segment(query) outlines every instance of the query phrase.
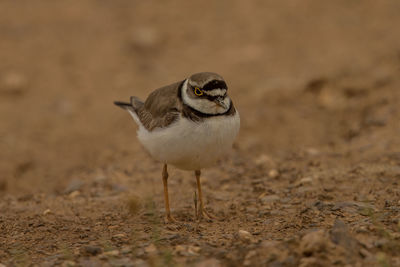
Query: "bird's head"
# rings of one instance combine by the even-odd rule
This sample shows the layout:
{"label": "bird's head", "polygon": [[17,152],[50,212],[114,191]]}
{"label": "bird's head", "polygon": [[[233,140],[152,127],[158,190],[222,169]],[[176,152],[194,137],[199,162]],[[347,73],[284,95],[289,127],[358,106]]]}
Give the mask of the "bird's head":
{"label": "bird's head", "polygon": [[215,115],[219,114],[223,114],[229,110],[231,105],[231,101],[227,93],[228,88],[223,78],[219,75],[215,73],[207,72],[202,72],[194,74],[184,81],[181,92],[183,101],[185,104],[198,111],[205,114]]}

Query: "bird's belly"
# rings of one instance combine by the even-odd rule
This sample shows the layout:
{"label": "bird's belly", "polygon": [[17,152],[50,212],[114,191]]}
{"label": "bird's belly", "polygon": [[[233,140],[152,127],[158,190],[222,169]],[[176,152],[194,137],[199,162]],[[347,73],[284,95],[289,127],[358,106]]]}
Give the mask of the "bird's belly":
{"label": "bird's belly", "polygon": [[229,152],[232,147],[233,142],[239,130],[240,124],[240,120],[238,112],[232,116],[219,116],[207,118],[201,122],[194,122],[182,117],[175,124],[163,129],[156,129],[150,132],[143,128],[139,128],[138,133],[138,138],[152,157],[162,162],[173,165],[181,169],[188,170],[199,170],[211,166],[219,159],[223,158]]}

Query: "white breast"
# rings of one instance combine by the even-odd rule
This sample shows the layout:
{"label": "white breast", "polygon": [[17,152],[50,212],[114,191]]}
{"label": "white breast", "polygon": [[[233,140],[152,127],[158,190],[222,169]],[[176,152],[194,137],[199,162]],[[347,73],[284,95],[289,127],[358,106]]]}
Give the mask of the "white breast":
{"label": "white breast", "polygon": [[223,158],[229,152],[232,147],[233,142],[239,130],[240,124],[240,118],[238,112],[233,116],[218,116],[205,118],[203,122],[194,122],[181,116],[178,121],[166,128],[155,129],[149,133],[143,126],[139,126],[138,134],[138,138],[149,153],[156,159],[162,162],[173,165],[181,169],[188,170],[199,170],[212,165],[219,159]]}

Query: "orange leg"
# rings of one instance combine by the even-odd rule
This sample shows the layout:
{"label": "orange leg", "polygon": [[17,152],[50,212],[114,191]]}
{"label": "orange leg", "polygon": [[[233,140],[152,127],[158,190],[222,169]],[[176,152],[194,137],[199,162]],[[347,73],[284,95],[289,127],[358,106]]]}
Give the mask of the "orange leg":
{"label": "orange leg", "polygon": [[169,223],[176,222],[176,220],[171,216],[169,203],[168,186],[168,179],[167,164],[164,164],[162,175],[162,176],[164,188],[165,209],[166,211],[165,221]]}
{"label": "orange leg", "polygon": [[200,205],[199,207],[199,211],[196,213],[198,214],[200,219],[205,218],[206,220],[210,220],[213,218],[205,209],[202,194],[202,192],[200,180],[201,171],[200,170],[196,170],[195,173],[197,185],[198,192]]}

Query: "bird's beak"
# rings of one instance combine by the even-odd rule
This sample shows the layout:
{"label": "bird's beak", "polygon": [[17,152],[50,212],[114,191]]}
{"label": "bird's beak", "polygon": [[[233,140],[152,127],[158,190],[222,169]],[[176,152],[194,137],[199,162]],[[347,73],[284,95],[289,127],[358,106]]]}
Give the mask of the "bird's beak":
{"label": "bird's beak", "polygon": [[224,102],[224,98],[222,97],[217,97],[214,101],[217,105],[225,109],[227,108],[227,106]]}

